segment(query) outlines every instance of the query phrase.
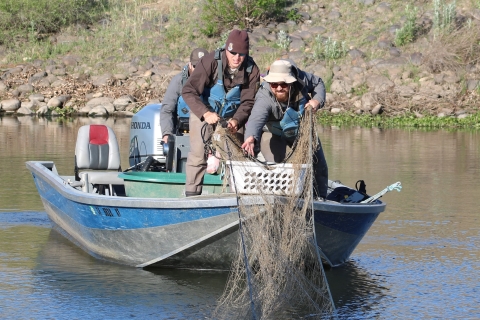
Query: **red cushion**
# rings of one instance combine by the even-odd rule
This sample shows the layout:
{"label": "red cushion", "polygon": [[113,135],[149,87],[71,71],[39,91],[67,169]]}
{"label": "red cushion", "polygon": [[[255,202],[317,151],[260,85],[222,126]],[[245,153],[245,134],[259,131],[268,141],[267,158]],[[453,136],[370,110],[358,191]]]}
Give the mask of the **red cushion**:
{"label": "red cushion", "polygon": [[108,144],[108,138],[109,140],[108,134],[108,130],[106,126],[102,125],[90,125],[90,130],[89,135],[90,139],[89,143],[92,144],[99,145]]}

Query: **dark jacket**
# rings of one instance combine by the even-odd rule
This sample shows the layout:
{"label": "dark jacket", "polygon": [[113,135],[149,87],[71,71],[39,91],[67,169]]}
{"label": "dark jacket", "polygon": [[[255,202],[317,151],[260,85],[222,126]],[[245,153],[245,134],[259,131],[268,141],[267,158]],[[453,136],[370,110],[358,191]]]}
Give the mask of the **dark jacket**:
{"label": "dark jacket", "polygon": [[[206,87],[212,87],[215,83],[217,79],[217,62],[215,59],[215,52],[211,52],[203,57],[197,65],[194,71],[183,88],[182,93],[183,98],[192,111],[199,119],[203,120],[203,116],[207,111],[211,111],[208,106],[203,103],[200,97]],[[250,74],[245,71],[248,57],[247,56],[240,67],[238,72],[233,79],[228,78],[223,79],[226,92],[241,83],[241,100],[240,105],[233,117],[233,119],[237,120],[240,128],[245,124],[253,107],[256,92],[259,86],[260,72],[256,64],[254,65]],[[224,73],[225,76],[228,63],[226,55],[223,50],[221,54]]]}

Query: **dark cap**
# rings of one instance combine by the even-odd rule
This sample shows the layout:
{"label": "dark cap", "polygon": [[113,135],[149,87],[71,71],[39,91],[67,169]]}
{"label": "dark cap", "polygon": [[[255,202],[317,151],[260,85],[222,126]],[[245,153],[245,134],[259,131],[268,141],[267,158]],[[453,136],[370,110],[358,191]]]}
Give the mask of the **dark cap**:
{"label": "dark cap", "polygon": [[243,30],[239,30],[234,29],[230,33],[226,42],[225,47],[227,51],[234,52],[244,54],[248,54],[249,52],[249,38],[247,32]]}
{"label": "dark cap", "polygon": [[190,56],[190,61],[193,66],[194,66],[199,62],[201,58],[207,54],[208,54],[208,51],[202,48],[197,48],[193,50]]}

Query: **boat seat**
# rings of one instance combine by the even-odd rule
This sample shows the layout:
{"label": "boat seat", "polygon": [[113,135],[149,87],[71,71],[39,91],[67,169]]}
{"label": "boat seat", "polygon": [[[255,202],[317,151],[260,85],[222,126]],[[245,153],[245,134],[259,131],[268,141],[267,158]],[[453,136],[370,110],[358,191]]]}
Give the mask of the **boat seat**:
{"label": "boat seat", "polygon": [[114,131],[109,127],[105,125],[93,125],[85,125],[80,128],[78,132],[75,153],[75,180],[83,182],[82,190],[86,192],[91,192],[90,186],[93,186],[96,192],[113,195],[113,190],[112,185],[123,185],[125,181],[117,176],[121,170],[119,146]]}

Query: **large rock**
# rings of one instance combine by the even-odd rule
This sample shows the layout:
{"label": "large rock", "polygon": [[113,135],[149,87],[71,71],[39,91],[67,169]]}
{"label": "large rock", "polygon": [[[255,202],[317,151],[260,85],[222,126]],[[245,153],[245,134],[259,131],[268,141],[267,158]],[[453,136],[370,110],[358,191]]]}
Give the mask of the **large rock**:
{"label": "large rock", "polygon": [[21,94],[25,94],[30,93],[34,91],[34,87],[30,84],[24,84],[19,86],[18,85],[17,89]]}
{"label": "large rock", "polygon": [[134,97],[130,95],[124,95],[113,101],[113,105],[115,106],[115,110],[118,111],[125,111],[127,106],[132,103],[136,101]]}
{"label": "large rock", "polygon": [[88,101],[86,104],[87,107],[90,107],[90,109],[95,107],[100,106],[111,104],[113,103],[113,99],[109,97],[97,97],[99,98],[94,98]]}
{"label": "large rock", "polygon": [[30,115],[34,113],[28,108],[24,106],[23,106],[19,108],[16,113],[18,114],[25,115]]}
{"label": "large rock", "polygon": [[365,111],[369,111],[377,104],[375,95],[373,93],[369,92],[365,94],[363,94],[361,99],[362,105],[362,109]]}
{"label": "large rock", "polygon": [[30,101],[34,101],[43,102],[45,99],[43,94],[37,93],[35,93],[31,95],[30,94],[29,99]]}
{"label": "large rock", "polygon": [[71,55],[67,56],[65,56],[62,60],[63,63],[67,66],[75,66],[79,63],[77,62],[81,59],[79,57]]}
{"label": "large rock", "polygon": [[21,106],[19,110],[17,110],[17,113],[20,112],[20,109],[25,108],[27,108],[31,110],[35,107],[37,102],[35,101],[23,101],[25,102],[21,102]]}
{"label": "large rock", "polygon": [[15,99],[7,99],[9,100],[4,100],[0,102],[2,109],[3,110],[7,112],[15,112],[20,108],[21,104],[21,103],[19,100]]}
{"label": "large rock", "polygon": [[396,85],[395,90],[401,97],[407,98],[411,98],[415,93],[415,89],[409,86],[397,86]]}
{"label": "large rock", "polygon": [[58,108],[62,106],[62,103],[57,97],[53,97],[48,101],[47,106],[51,108]]}
{"label": "large rock", "polygon": [[41,106],[37,111],[36,114],[40,116],[45,115],[49,113],[49,109],[47,105],[45,105]]}
{"label": "large rock", "polygon": [[377,93],[385,91],[392,89],[395,85],[392,81],[385,76],[383,75],[371,75],[366,78],[366,82],[368,87],[373,91]]}
{"label": "large rock", "polygon": [[28,82],[31,84],[34,84],[38,82],[47,76],[47,73],[45,71],[41,71],[41,72],[36,73],[32,76],[30,77]]}
{"label": "large rock", "polygon": [[347,94],[351,92],[352,92],[352,86],[351,82],[344,79],[337,79],[332,82],[331,87],[330,89],[332,93],[343,94]]}
{"label": "large rock", "polygon": [[112,75],[110,74],[103,74],[103,75],[92,77],[93,83],[93,85],[97,87],[104,86],[108,85],[109,82],[112,77]]}
{"label": "large rock", "polygon": [[104,107],[100,105],[93,108],[89,111],[88,115],[92,117],[101,117],[108,116],[108,112],[105,107]]}
{"label": "large rock", "polygon": [[92,108],[91,106],[85,106],[81,108],[78,111],[79,115],[88,115],[88,114]]}

